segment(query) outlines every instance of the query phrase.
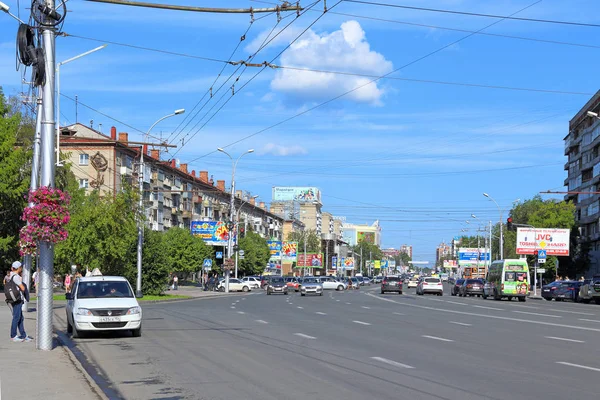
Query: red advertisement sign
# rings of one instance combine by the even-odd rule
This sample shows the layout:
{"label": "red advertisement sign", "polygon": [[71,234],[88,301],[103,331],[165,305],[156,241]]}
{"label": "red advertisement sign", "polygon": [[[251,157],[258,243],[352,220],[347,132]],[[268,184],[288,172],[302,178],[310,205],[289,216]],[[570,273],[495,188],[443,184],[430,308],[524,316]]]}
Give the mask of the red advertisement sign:
{"label": "red advertisement sign", "polygon": [[322,253],[298,253],[297,258],[297,267],[302,267],[321,268],[323,265],[323,257]]}

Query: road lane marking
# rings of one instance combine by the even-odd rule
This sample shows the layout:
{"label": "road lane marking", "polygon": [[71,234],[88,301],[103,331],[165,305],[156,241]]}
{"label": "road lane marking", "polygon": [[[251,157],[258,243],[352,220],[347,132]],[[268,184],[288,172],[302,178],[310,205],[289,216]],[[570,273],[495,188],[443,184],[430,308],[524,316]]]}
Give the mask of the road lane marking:
{"label": "road lane marking", "polygon": [[370,294],[368,295],[381,301],[385,301],[404,306],[436,311],[471,316],[475,316],[485,318],[527,323],[538,325],[557,327],[579,330],[596,332],[600,332],[600,329],[587,327],[562,324],[516,318],[491,315],[481,314],[461,311],[448,309],[425,306],[396,301],[389,298],[384,298]]}
{"label": "road lane marking", "polygon": [[370,307],[366,306],[361,306],[361,308],[366,309],[370,309]]}
{"label": "road lane marking", "polygon": [[434,336],[426,335],[422,335],[422,337],[431,339],[446,342],[453,342],[453,340],[443,338]]}
{"label": "road lane marking", "polygon": [[565,310],[553,309],[549,309],[549,311],[559,312],[572,314],[581,315],[591,316],[595,316],[595,314],[590,313],[578,312]]}
{"label": "road lane marking", "polygon": [[506,311],[503,309],[497,308],[485,306],[476,305],[472,305],[473,307],[485,309],[500,311]]}
{"label": "road lane marking", "polygon": [[539,307],[532,306],[528,306],[516,304],[512,304],[511,306],[514,307],[518,307],[532,309],[539,309]]}
{"label": "road lane marking", "polygon": [[600,320],[584,319],[580,319],[582,318],[578,319],[581,321],[592,322],[600,323]]}
{"label": "road lane marking", "polygon": [[360,321],[355,320],[355,321],[352,322],[363,325],[371,325],[371,324],[366,322]]}
{"label": "road lane marking", "polygon": [[351,305],[351,303],[350,302],[346,302],[347,305]]}
{"label": "road lane marking", "polygon": [[244,314],[246,313],[242,311],[238,311],[238,314]]}
{"label": "road lane marking", "polygon": [[328,315],[326,313],[322,312],[316,312],[316,314],[321,315]]}
{"label": "road lane marking", "polygon": [[466,306],[469,304],[463,303],[452,301],[447,301],[445,302],[458,305],[462,305]]}
{"label": "road lane marking", "polygon": [[316,337],[311,336],[301,333],[295,333],[294,335],[307,339],[316,339]]}
{"label": "road lane marking", "polygon": [[268,322],[263,320],[254,320],[257,322],[264,324],[268,324]]}
{"label": "road lane marking", "polygon": [[590,370],[593,371],[600,372],[600,368],[596,368],[582,365],[570,363],[568,362],[561,362],[563,361],[555,363],[573,367]]}
{"label": "road lane marking", "polygon": [[303,309],[303,307],[299,306],[296,307],[299,309]]}
{"label": "road lane marking", "polygon": [[395,315],[405,316],[404,315],[406,314],[395,312],[392,313]]}
{"label": "road lane marking", "polygon": [[234,309],[237,307],[232,306],[229,308]]}
{"label": "road lane marking", "polygon": [[569,342],[578,343],[585,343],[585,341],[571,339],[565,338],[555,337],[549,336],[545,336],[545,338],[555,340],[565,341]]}
{"label": "road lane marking", "polygon": [[239,303],[240,300],[236,300],[235,304],[236,303]]}
{"label": "road lane marking", "polygon": [[414,369],[414,367],[406,364],[404,364],[391,360],[381,357],[371,357],[371,359],[378,361],[394,366],[407,369]]}
{"label": "road lane marking", "polygon": [[545,314],[534,312],[530,312],[513,310],[512,312],[517,313],[523,314],[540,316],[554,318],[562,318],[562,316],[558,316],[554,315]]}
{"label": "road lane marking", "polygon": [[336,302],[340,302],[340,300],[336,300]]}
{"label": "road lane marking", "polygon": [[464,323],[453,321],[449,321],[450,323],[463,326],[472,326],[472,324]]}
{"label": "road lane marking", "polygon": [[428,300],[441,302],[445,302],[445,300],[438,299],[432,298],[428,298]]}

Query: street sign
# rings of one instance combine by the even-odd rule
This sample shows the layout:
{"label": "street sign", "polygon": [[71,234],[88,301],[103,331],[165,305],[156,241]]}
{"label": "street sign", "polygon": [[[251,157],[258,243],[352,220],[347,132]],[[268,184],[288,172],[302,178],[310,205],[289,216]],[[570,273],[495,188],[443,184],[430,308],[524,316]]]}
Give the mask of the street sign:
{"label": "street sign", "polygon": [[546,262],[546,258],[542,258],[544,259],[538,259],[538,263],[541,263],[539,264],[544,263]]}
{"label": "street sign", "polygon": [[212,266],[212,259],[204,259],[203,266],[205,268],[209,268],[209,270]]}
{"label": "street sign", "polygon": [[542,274],[544,274],[546,271],[546,269],[542,268],[537,268],[537,273]]}
{"label": "street sign", "polygon": [[239,256],[243,257],[245,255],[245,251],[243,250],[239,250]]}
{"label": "street sign", "polygon": [[216,254],[216,258],[219,259],[223,259],[223,252],[217,251]]}

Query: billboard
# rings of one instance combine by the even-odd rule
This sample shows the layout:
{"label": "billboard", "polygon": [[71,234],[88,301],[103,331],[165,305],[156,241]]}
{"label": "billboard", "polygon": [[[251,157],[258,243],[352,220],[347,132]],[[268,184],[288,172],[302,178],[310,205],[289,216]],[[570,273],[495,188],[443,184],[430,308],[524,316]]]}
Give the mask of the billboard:
{"label": "billboard", "polygon": [[270,253],[270,260],[281,260],[282,242],[280,241],[267,240],[267,243],[269,247]]}
{"label": "billboard", "polygon": [[323,265],[323,257],[322,253],[300,253],[297,257],[297,267],[304,267],[321,268]]}
{"label": "billboard", "polygon": [[365,241],[371,244],[375,244],[375,232],[374,232],[357,231],[357,243],[359,243],[363,241]]}
{"label": "billboard", "polygon": [[296,262],[297,260],[297,252],[298,242],[290,242],[284,241],[281,248],[282,260],[288,262]]}
{"label": "billboard", "polygon": [[393,270],[397,269],[396,268],[396,261],[394,259],[390,259],[389,261],[388,259],[388,267]]}
{"label": "billboard", "polygon": [[355,267],[355,262],[354,257],[347,257],[343,259],[343,269],[346,270],[353,270]]}
{"label": "billboard", "polygon": [[191,232],[193,236],[200,237],[207,245],[216,246],[225,246],[228,244],[229,236],[229,232],[226,225],[226,222],[220,221],[192,221],[191,226]]}
{"label": "billboard", "polygon": [[477,260],[479,259],[480,263],[483,264],[490,261],[490,256],[489,249],[483,248],[458,248],[458,265],[468,265],[477,264]]}
{"label": "billboard", "polygon": [[272,187],[272,202],[293,201],[303,203],[310,203],[315,202],[321,203],[321,194],[319,189],[315,187]]}
{"label": "billboard", "polygon": [[376,260],[372,261],[373,268],[378,269],[382,268],[381,267],[381,261],[379,260]]}
{"label": "billboard", "polygon": [[570,244],[570,229],[540,228],[517,228],[516,251],[517,254],[534,254],[534,250],[546,250],[548,256],[568,256]]}

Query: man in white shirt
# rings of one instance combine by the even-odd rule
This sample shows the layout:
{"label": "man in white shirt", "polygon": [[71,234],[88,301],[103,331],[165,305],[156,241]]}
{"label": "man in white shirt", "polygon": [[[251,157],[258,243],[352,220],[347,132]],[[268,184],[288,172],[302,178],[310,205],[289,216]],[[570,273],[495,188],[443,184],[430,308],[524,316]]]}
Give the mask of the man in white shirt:
{"label": "man in white shirt", "polygon": [[[11,303],[7,303],[11,309],[12,313],[12,319],[10,335],[12,342],[31,342],[33,339],[26,334],[24,327],[24,318],[22,312],[23,301],[29,297],[26,286],[23,284],[21,276],[22,270],[22,265],[19,261],[15,261],[12,265],[10,277],[9,281],[13,281],[20,290],[20,298],[16,301]],[[17,337],[17,329],[20,335]]]}

